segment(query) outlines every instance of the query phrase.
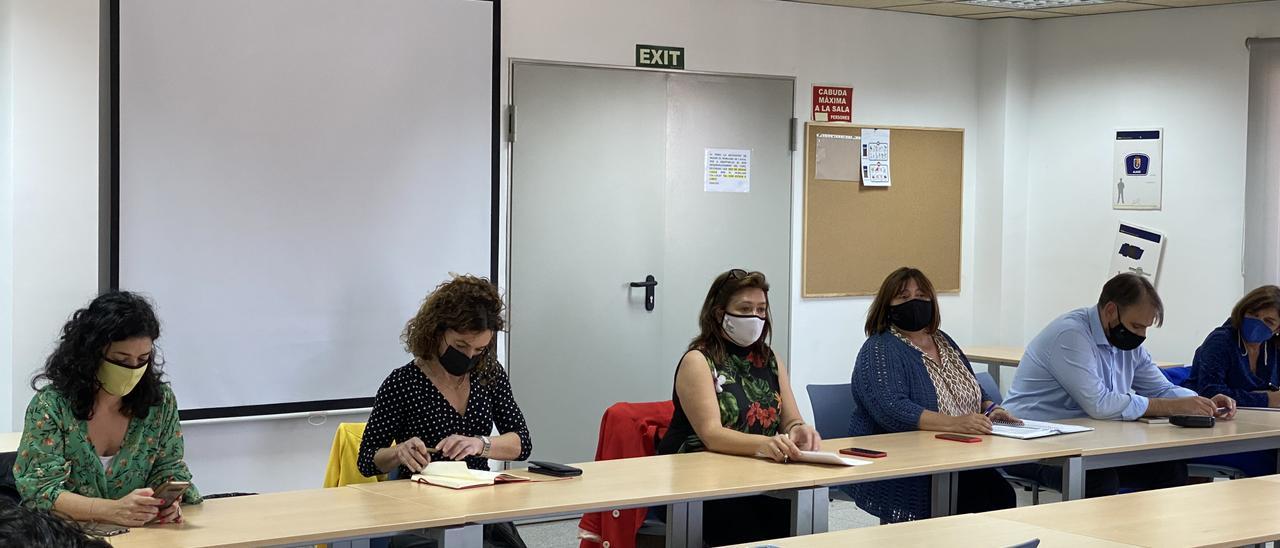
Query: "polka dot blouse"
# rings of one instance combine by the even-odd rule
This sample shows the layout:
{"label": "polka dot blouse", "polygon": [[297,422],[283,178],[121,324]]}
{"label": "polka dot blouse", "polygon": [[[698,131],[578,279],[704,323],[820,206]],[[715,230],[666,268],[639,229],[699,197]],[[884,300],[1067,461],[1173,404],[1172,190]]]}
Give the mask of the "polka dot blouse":
{"label": "polka dot blouse", "polygon": [[[374,462],[374,454],[381,449],[417,436],[429,447],[434,447],[449,435],[480,436],[490,435],[495,424],[499,433],[517,432],[522,450],[516,460],[527,460],[532,448],[530,435],[521,410],[514,400],[508,377],[497,363],[492,374],[470,376],[470,390],[464,414],[460,415],[422,371],[411,362],[391,372],[379,389],[361,444],[357,462],[360,472],[367,477],[380,474]],[[487,458],[473,456],[464,459],[470,469],[488,470]],[[401,475],[408,478],[409,470],[401,465]],[[439,455],[433,455],[432,460],[445,460]],[[486,382],[476,377],[486,377]]]}

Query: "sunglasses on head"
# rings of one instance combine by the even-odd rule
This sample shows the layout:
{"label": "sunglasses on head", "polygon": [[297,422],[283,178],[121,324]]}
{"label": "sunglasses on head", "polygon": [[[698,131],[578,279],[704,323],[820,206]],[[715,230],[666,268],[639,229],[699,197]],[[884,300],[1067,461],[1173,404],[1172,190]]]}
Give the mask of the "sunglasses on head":
{"label": "sunglasses on head", "polygon": [[736,268],[728,271],[728,275],[726,276],[716,284],[713,294],[718,296],[724,289],[730,280],[737,280],[744,279],[750,276],[755,275],[763,276],[763,274],[757,271],[749,272],[742,269]]}

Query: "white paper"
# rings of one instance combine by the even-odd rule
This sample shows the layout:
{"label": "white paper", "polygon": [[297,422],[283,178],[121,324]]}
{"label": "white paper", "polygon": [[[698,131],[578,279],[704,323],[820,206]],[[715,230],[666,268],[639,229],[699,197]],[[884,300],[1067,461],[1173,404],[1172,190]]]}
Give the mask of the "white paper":
{"label": "white paper", "polygon": [[861,129],[861,136],[862,145],[861,152],[862,181],[864,186],[891,187],[890,164],[890,131],[886,129]]}
{"label": "white paper", "polygon": [[1111,261],[1108,277],[1127,272],[1146,276],[1154,285],[1158,279],[1158,272],[1165,239],[1163,234],[1150,229],[1129,223],[1120,223],[1115,242],[1111,250]]}
{"label": "white paper", "polygon": [[1162,188],[1162,144],[1163,130],[1156,128],[1134,130],[1119,130],[1115,132],[1113,168],[1113,175],[1110,185],[1114,209],[1142,209],[1157,210],[1161,208]]}
{"label": "white paper", "polygon": [[802,457],[797,461],[801,462],[823,464],[829,464],[843,466],[858,466],[871,464],[871,461],[844,457],[834,453],[815,451],[800,451]]}
{"label": "white paper", "polygon": [[750,171],[751,151],[747,149],[730,149],[709,148],[705,150],[704,167],[704,192],[736,192],[745,193],[750,191]]}
{"label": "white paper", "polygon": [[861,140],[860,136],[820,133],[816,135],[814,180],[857,182],[861,180],[860,160]]}

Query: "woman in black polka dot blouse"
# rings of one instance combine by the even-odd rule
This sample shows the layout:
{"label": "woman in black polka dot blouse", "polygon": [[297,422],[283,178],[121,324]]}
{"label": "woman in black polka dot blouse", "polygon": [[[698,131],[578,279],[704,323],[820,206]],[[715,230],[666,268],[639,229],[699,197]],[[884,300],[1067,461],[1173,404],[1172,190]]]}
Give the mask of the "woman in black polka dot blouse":
{"label": "woman in black polka dot blouse", "polygon": [[[488,460],[525,460],[533,447],[522,412],[514,400],[508,378],[495,357],[495,333],[503,328],[503,303],[497,289],[485,279],[471,276],[459,276],[437,287],[426,299],[416,316],[408,322],[402,337],[408,351],[415,357],[411,362],[392,371],[380,387],[359,449],[358,468],[366,477],[388,472],[398,467],[403,478],[420,470],[432,460],[464,460],[469,468],[488,470]],[[490,437],[495,425],[500,435]],[[428,446],[439,451],[429,456]]]}

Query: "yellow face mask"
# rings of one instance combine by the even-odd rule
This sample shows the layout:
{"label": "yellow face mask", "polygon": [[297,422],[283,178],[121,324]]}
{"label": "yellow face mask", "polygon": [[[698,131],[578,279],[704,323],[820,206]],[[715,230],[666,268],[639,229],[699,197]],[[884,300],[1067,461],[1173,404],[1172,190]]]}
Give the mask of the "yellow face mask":
{"label": "yellow face mask", "polygon": [[131,392],[145,374],[151,362],[146,362],[136,367],[130,367],[110,360],[104,359],[100,365],[97,377],[105,391],[116,396],[124,396]]}

